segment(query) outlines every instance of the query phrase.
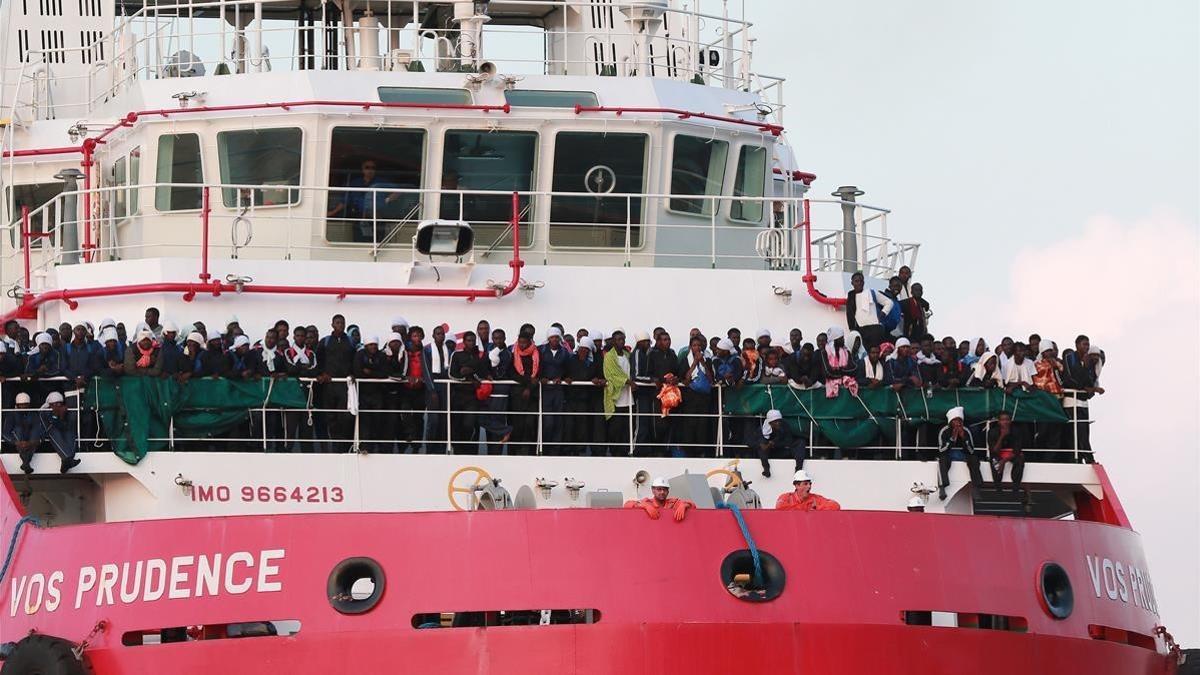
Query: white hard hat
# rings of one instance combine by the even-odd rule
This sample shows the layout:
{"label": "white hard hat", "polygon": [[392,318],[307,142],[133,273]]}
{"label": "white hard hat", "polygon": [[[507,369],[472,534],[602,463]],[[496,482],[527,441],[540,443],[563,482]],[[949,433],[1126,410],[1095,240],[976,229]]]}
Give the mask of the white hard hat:
{"label": "white hard hat", "polygon": [[651,484],[651,488],[670,488],[668,480],[664,477],[656,477]]}
{"label": "white hard hat", "polygon": [[635,335],[635,342],[648,341],[651,339],[649,332],[642,330],[638,330]]}
{"label": "white hard hat", "polygon": [[926,505],[924,500],[921,496],[917,495],[911,498],[908,503],[907,506],[909,509],[918,508],[924,509]]}
{"label": "white hard hat", "polygon": [[15,404],[27,404],[31,403],[31,399],[30,394],[22,392],[17,394],[15,398]]}
{"label": "white hard hat", "polygon": [[812,478],[803,470],[798,470],[794,475],[793,479],[793,483],[802,482],[812,482]]}

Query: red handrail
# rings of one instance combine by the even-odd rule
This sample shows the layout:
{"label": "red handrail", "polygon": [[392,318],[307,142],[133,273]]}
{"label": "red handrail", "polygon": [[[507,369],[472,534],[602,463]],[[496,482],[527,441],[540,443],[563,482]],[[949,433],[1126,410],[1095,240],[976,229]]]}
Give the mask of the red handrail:
{"label": "red handrail", "polygon": [[576,115],[586,112],[612,112],[619,116],[626,113],[670,114],[677,115],[679,119],[698,118],[754,127],[778,137],[782,134],[783,126],[764,122],[757,122],[738,118],[684,110],[672,108],[634,107],[584,106],[577,104],[575,108]]}
{"label": "red handrail", "polygon": [[805,283],[809,295],[818,302],[832,307],[836,309],[845,306],[848,301],[844,298],[839,298],[827,296],[818,290],[815,285],[816,277],[812,270],[812,254],[810,208],[810,203],[808,199],[804,199],[802,203],[803,211],[803,218],[802,227],[804,228],[805,242],[806,272],[802,279]]}
{"label": "red handrail", "polygon": [[[257,284],[241,284],[213,281],[207,283],[185,282],[163,282],[78,289],[58,289],[37,294],[25,293],[21,306],[0,317],[0,323],[16,318],[29,319],[37,317],[36,309],[43,304],[55,301],[65,302],[72,311],[77,308],[79,299],[123,296],[153,293],[182,293],[185,301],[191,301],[199,294],[210,294],[215,298],[226,292],[295,295],[331,295],[341,299],[351,296],[376,297],[445,297],[464,298],[470,301],[485,297],[503,297],[515,291],[520,282],[520,270],[525,265],[520,256],[520,207],[519,194],[515,191],[512,195],[512,214],[510,219],[513,241],[513,257],[508,263],[512,271],[508,284],[499,288],[492,287],[469,289],[423,288],[393,288],[279,285]],[[207,242],[203,244],[202,260],[207,260]]]}

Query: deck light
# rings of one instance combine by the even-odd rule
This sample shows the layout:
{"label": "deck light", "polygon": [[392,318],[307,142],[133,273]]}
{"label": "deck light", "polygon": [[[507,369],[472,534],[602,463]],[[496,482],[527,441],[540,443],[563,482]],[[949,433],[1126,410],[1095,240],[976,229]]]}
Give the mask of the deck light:
{"label": "deck light", "polygon": [[440,220],[426,220],[419,223],[415,237],[415,248],[421,254],[427,256],[462,257],[472,250],[474,237],[471,225],[464,221]]}

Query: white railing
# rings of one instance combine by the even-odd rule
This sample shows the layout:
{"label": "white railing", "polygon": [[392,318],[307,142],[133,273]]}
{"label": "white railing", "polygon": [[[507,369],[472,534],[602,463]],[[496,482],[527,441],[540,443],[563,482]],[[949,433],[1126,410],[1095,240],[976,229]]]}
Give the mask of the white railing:
{"label": "white railing", "polygon": [[[463,221],[473,199],[511,198],[512,192],[491,191],[228,184],[139,183],[65,192],[30,213],[25,222],[41,222],[40,246],[14,246],[0,262],[0,269],[15,270],[27,254],[33,278],[66,259],[111,260],[144,257],[205,257],[213,251],[232,257],[274,259],[328,255],[334,250],[358,252],[364,260],[379,260],[382,253],[413,257],[412,229],[420,219],[439,217],[445,203],[457,210],[450,216]],[[656,193],[611,193],[522,191],[522,253],[529,264],[594,264],[620,266],[804,269],[803,198],[703,196]],[[858,257],[848,261],[841,252],[842,226],[812,225],[814,271],[836,271],[848,266],[883,279],[895,274],[903,264],[913,268],[919,245],[893,242],[887,235],[887,210],[861,203],[853,204],[860,217]],[[119,218],[113,207],[119,192],[124,194],[126,204],[153,203],[155,190],[177,188],[208,192],[211,209],[155,213],[148,208]],[[154,218],[195,219],[194,237],[184,244],[129,240],[130,223]],[[549,219],[553,200],[586,200],[619,205],[623,222],[600,223]],[[473,258],[480,262],[502,262],[511,243],[506,204],[504,218],[474,222],[478,235]],[[328,204],[349,194],[367,194],[377,206],[398,195],[405,206],[391,219],[375,207],[367,217],[350,220],[325,217]],[[331,225],[356,227],[369,232],[370,239],[313,245],[313,235],[329,234]],[[735,203],[761,209],[770,227],[729,220]],[[824,223],[841,223],[841,200],[810,200]],[[0,229],[11,243],[21,244],[23,223],[20,217]],[[265,190],[281,194],[281,204],[256,204],[254,196]],[[668,211],[672,199],[699,206],[699,214]],[[64,224],[76,227],[78,247],[64,248]],[[86,223],[82,211],[85,194],[90,194],[94,219]],[[205,249],[204,228],[211,230],[212,242]],[[64,207],[71,197],[77,201],[74,213]],[[233,206],[224,206],[224,194],[235,196]],[[487,240],[489,226],[495,237]]]}
{"label": "white railing", "polygon": [[[487,25],[483,30],[483,47],[477,52],[461,29],[424,28],[410,21],[414,7],[420,13],[423,1],[399,1],[375,18],[377,25],[344,26],[341,11],[327,11],[333,5],[321,4],[311,17],[311,25],[270,19],[272,7],[286,0],[212,0],[208,2],[148,4],[128,17],[121,17],[115,29],[100,40],[106,59],[97,59],[85,74],[68,78],[54,74],[56,62],[79,59],[79,52],[97,52],[95,47],[30,50],[26,62],[1,74],[4,81],[17,81],[14,112],[28,111],[30,119],[45,119],[69,113],[89,112],[136,81],[209,74],[315,70],[470,72],[479,61],[493,62],[504,75],[555,74],[630,76],[647,75],[759,93],[772,109],[773,121],[782,124],[782,78],[753,71],[751,23],[733,16],[700,12],[698,8],[668,10],[665,18],[672,31],[661,31],[651,40],[655,49],[631,47],[643,38],[630,32],[614,4],[615,26],[587,31],[571,30],[566,22],[572,12],[562,11],[563,24],[547,26],[536,35],[529,26]],[[586,15],[595,6],[588,0],[521,0],[520,5],[540,4],[547,11],[571,8]],[[629,48],[629,53],[597,60],[589,46],[596,43]],[[516,0],[492,0],[496,13]],[[49,100],[52,81],[61,100]]]}
{"label": "white railing", "polygon": [[[167,436],[146,438],[150,443],[166,443],[169,450],[183,450],[257,447],[264,451],[315,452],[397,452],[427,454],[498,454],[714,457],[748,456],[758,458],[745,442],[747,425],[761,426],[763,415],[735,415],[723,412],[725,385],[713,386],[708,412],[683,414],[677,407],[664,418],[645,397],[639,402],[636,392],[657,392],[657,384],[630,381],[633,403],[611,421],[604,418],[603,406],[583,412],[543,409],[546,387],[605,389],[590,382],[536,383],[536,408],[531,410],[509,410],[505,405],[512,387],[527,386],[512,380],[483,380],[497,387],[487,402],[464,408],[453,404],[453,387],[473,387],[476,380],[435,380],[436,404],[418,408],[322,408],[312,395],[313,385],[344,385],[354,389],[353,400],[362,401],[361,386],[401,386],[405,379],[348,377],[323,380],[300,378],[310,399],[306,408],[249,407],[245,424],[255,435],[241,436],[231,433],[221,437],[186,437],[176,434],[172,420]],[[109,450],[112,438],[104,435],[94,388],[90,402],[87,389],[71,389],[72,383],[67,377],[33,378],[0,379],[0,428],[8,432],[2,416],[21,410],[10,406],[13,388],[36,389],[40,383],[63,383],[68,408],[74,416],[78,450]],[[891,443],[844,448],[826,443],[815,423],[809,423],[804,458],[855,459],[923,460],[940,449],[936,444],[922,444],[916,432],[907,443],[902,429],[908,419],[902,411],[895,419],[895,440]],[[1043,461],[1059,461],[1069,454],[1072,462],[1091,461],[1095,452],[1080,445],[1080,431],[1097,420],[1077,418],[1078,406],[1067,409],[1069,431],[1060,447],[1027,447],[1022,450]],[[564,432],[567,419],[582,419],[596,426],[616,425],[622,432],[612,441],[593,432],[584,440],[551,440],[549,425]],[[395,418],[409,415],[420,416],[420,434],[416,439],[375,437],[371,418]],[[513,439],[506,434],[488,438],[490,426],[512,432],[515,421],[526,420],[529,436]],[[455,428],[463,416],[475,421],[466,439]],[[992,420],[970,424],[978,438],[985,438]],[[312,433],[288,437],[288,431],[297,419]],[[1064,389],[1064,399],[1073,399],[1085,392]],[[699,433],[700,443],[678,440]],[[339,437],[331,430],[340,425],[348,432]],[[96,435],[84,435],[85,426],[96,430]],[[975,451],[986,451],[986,443],[977,443]]]}

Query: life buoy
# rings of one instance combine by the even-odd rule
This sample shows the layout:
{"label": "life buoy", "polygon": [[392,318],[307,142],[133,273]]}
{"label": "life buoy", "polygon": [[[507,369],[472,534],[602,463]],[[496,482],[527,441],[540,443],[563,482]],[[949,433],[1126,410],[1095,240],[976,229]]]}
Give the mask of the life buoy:
{"label": "life buoy", "polygon": [[11,652],[4,660],[0,675],[91,675],[92,671],[85,660],[77,659],[73,651],[74,645],[68,641],[46,635],[34,634],[26,637],[16,643]]}

